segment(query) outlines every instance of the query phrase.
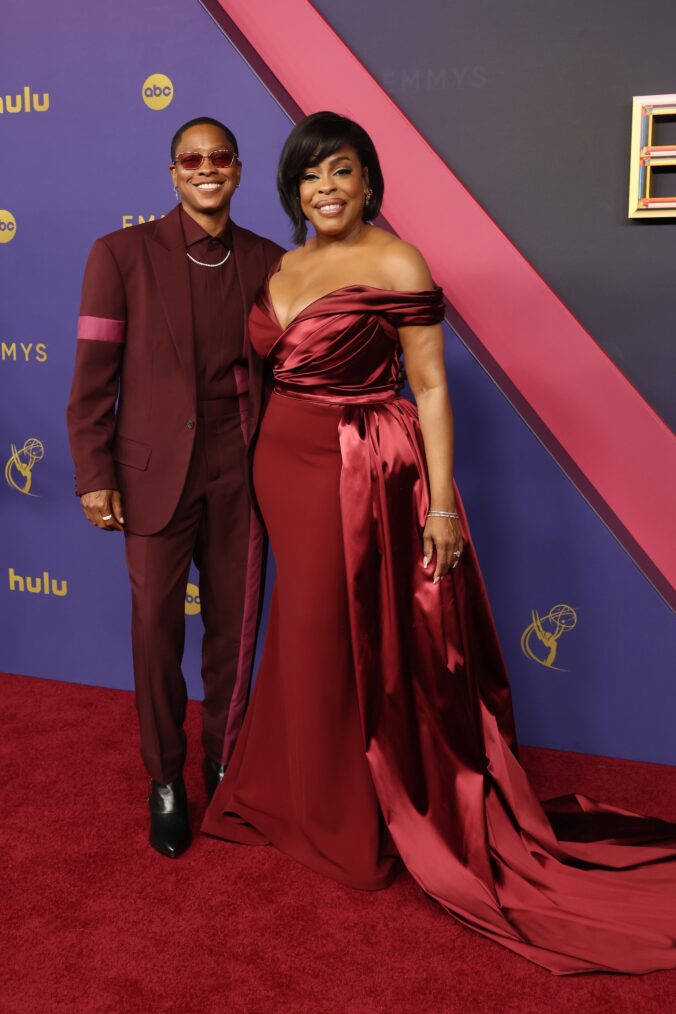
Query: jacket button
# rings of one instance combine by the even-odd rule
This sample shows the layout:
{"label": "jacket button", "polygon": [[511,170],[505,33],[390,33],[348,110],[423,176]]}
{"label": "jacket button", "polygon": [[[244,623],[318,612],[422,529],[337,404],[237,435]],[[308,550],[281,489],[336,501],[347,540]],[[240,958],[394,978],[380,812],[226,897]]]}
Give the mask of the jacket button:
{"label": "jacket button", "polygon": [[194,420],[190,419],[189,419],[186,424],[188,429],[194,429],[195,425],[195,424]]}

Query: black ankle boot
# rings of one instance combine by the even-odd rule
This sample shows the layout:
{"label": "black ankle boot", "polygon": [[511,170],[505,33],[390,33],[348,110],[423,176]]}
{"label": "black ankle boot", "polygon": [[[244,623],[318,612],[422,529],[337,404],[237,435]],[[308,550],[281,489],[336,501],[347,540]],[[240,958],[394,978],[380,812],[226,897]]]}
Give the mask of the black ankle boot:
{"label": "black ankle boot", "polygon": [[210,802],[218,785],[222,779],[225,772],[225,765],[215,761],[206,755],[203,760],[202,767],[206,792]]}
{"label": "black ankle boot", "polygon": [[182,776],[179,776],[176,780],[164,786],[152,780],[150,793],[148,800],[150,811],[150,829],[149,842],[154,849],[167,857],[176,858],[186,850],[191,841],[186,790]]}

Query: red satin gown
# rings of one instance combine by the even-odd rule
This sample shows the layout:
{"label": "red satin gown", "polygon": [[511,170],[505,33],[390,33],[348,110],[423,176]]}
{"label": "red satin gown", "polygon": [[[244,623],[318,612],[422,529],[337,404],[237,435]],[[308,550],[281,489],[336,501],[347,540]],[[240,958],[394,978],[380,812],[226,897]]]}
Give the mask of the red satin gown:
{"label": "red satin gown", "polygon": [[209,834],[248,844],[270,843],[307,866],[355,889],[384,888],[403,864],[423,888],[464,924],[558,974],[598,970],[640,973],[676,965],[676,826],[605,806],[578,794],[539,804],[518,761],[509,686],[483,582],[460,502],[466,546],[459,564],[440,584],[433,585],[433,567],[422,569],[421,534],[428,506],[428,485],[416,407],[400,395],[398,327],[436,323],[443,319],[442,291],[398,292],[357,285],[335,290],[310,304],[282,331],[265,288],[251,312],[250,333],[254,347],[271,361],[275,384],[262,424],[254,459],[254,484],[278,567],[262,663],[242,730],[229,766],[206,815],[203,828]]}

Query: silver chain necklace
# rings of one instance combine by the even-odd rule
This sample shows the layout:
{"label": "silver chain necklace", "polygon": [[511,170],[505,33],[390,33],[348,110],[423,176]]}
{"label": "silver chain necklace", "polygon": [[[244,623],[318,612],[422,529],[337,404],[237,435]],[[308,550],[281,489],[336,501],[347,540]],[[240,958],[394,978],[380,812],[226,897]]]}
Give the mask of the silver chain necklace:
{"label": "silver chain necklace", "polygon": [[221,261],[214,263],[203,262],[193,257],[190,253],[186,251],[188,259],[194,263],[194,264],[210,268],[217,268],[224,265],[230,256],[232,250],[228,249],[225,256]]}

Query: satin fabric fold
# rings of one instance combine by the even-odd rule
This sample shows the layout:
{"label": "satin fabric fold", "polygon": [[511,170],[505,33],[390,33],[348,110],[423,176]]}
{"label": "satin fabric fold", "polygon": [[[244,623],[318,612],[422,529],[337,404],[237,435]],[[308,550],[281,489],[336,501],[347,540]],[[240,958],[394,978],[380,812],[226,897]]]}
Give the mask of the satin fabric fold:
{"label": "satin fabric fold", "polygon": [[[594,970],[648,971],[675,964],[676,896],[673,861],[676,838],[674,826],[603,805],[578,794],[539,805],[517,760],[509,687],[464,512],[461,518],[468,544],[458,567],[436,587],[421,566],[421,533],[428,505],[424,460],[415,408],[401,398],[391,405],[347,407],[339,426],[342,459],[341,510],[350,599],[351,634],[366,753],[385,820],[406,867],[425,890],[469,926],[558,973]],[[555,837],[553,819],[563,840]]]}
{"label": "satin fabric fold", "polygon": [[[423,293],[390,292],[365,286],[348,286],[311,303],[282,331],[266,289],[251,314],[251,336],[258,351],[270,357],[277,393],[335,412],[340,458],[340,521],[348,599],[349,635],[364,751],[381,811],[398,853],[417,882],[461,922],[557,974],[599,970],[640,973],[676,965],[676,826],[573,795],[539,804],[519,763],[508,679],[461,498],[457,498],[466,545],[459,564],[439,585],[432,584],[433,566],[423,570],[421,537],[429,501],[422,437],[415,407],[397,394],[401,384],[397,327],[431,324],[444,317],[440,290]],[[207,829],[218,834],[218,818],[238,795],[235,777],[214,799]],[[312,445],[312,432],[294,428],[295,440]],[[256,725],[256,700],[246,721]]]}

